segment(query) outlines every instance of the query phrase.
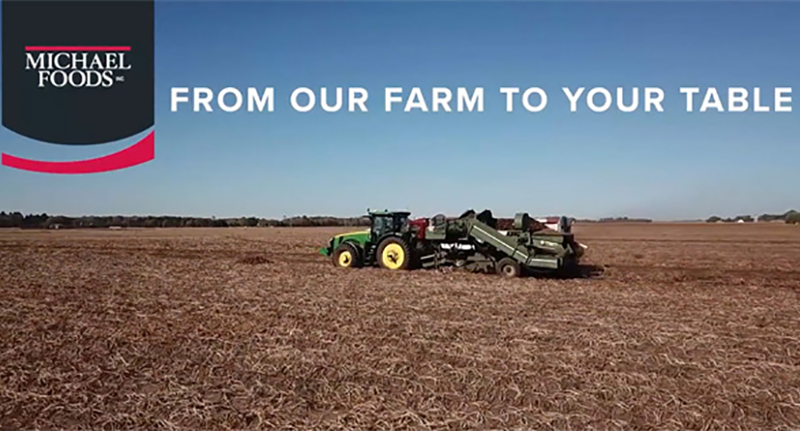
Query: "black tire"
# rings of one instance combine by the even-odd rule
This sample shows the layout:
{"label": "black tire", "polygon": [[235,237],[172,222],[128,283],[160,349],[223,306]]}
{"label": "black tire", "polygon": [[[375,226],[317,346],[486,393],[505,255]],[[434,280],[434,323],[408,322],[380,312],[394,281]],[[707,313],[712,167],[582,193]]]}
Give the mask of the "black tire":
{"label": "black tire", "polygon": [[504,257],[498,262],[497,267],[497,273],[505,277],[513,278],[521,276],[521,265],[517,261],[513,259],[508,257]]}
{"label": "black tire", "polygon": [[[407,241],[399,237],[388,237],[380,242],[378,246],[375,258],[381,268],[392,270],[405,270],[410,268],[414,260],[412,250]],[[385,262],[384,257],[384,251],[391,246],[391,250],[390,253],[403,260],[398,264],[397,261],[391,260],[389,262]],[[402,254],[402,256],[397,256],[398,254]]]}
{"label": "black tire", "polygon": [[332,255],[332,262],[334,266],[346,268],[357,268],[362,266],[363,262],[363,255],[358,247],[351,243],[346,242],[339,245]]}
{"label": "black tire", "polygon": [[359,244],[353,243],[347,243],[355,250],[356,254],[356,258],[355,265],[352,267],[359,268],[365,266],[365,253],[363,248]]}

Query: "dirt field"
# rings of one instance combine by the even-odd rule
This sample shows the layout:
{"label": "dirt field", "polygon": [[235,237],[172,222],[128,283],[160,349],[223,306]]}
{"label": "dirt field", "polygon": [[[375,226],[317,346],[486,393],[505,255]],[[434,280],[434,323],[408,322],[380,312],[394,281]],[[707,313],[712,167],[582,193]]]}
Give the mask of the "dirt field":
{"label": "dirt field", "polygon": [[0,231],[0,428],[37,429],[115,428],[120,429],[516,429],[800,429],[800,226],[766,225],[587,225],[576,227],[578,238],[589,246],[586,262],[606,267],[600,278],[571,280],[503,279],[496,276],[427,271],[397,273],[375,269],[337,270],[316,249],[340,229],[202,229],[99,231]]}

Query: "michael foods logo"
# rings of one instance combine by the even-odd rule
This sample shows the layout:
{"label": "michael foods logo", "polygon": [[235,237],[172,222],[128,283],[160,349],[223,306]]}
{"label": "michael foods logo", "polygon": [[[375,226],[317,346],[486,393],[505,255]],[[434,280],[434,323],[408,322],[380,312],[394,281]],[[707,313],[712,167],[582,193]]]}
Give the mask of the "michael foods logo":
{"label": "michael foods logo", "polygon": [[68,86],[74,88],[82,88],[111,87],[117,82],[125,82],[124,72],[131,69],[131,65],[127,61],[125,54],[130,51],[130,47],[104,47],[100,46],[78,47],[62,47],[30,46],[25,48],[26,70],[35,71],[37,75],[38,88],[43,88],[47,86],[59,88]]}
{"label": "michael foods logo", "polygon": [[142,164],[154,159],[154,0],[140,0],[104,2],[90,1],[36,1],[2,0],[2,122],[4,127],[20,135],[34,147],[42,148],[42,143],[64,146],[94,146],[129,143],[124,149],[92,159],[72,161],[43,161],[2,154],[2,164],[8,167],[37,172],[61,174],[83,174],[113,171]]}

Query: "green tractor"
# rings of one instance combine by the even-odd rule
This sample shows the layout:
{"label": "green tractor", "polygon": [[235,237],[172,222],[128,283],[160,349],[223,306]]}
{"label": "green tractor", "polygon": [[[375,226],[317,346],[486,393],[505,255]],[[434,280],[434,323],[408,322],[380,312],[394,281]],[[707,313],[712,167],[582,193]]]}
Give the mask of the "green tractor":
{"label": "green tractor", "polygon": [[335,266],[353,268],[357,267],[378,265],[383,268],[393,270],[408,269],[413,265],[412,248],[414,244],[414,233],[411,228],[412,224],[409,219],[410,212],[402,211],[368,211],[368,216],[370,220],[370,229],[337,235],[330,239],[328,246],[319,250],[321,254],[331,257]]}
{"label": "green tractor", "polygon": [[585,247],[574,240],[574,234],[567,232],[544,232],[535,227],[527,213],[518,213],[509,231],[496,230],[497,221],[488,209],[479,214],[471,210],[456,218],[448,218],[440,214],[430,219],[423,218],[409,219],[410,213],[405,211],[368,211],[370,229],[341,234],[330,239],[328,245],[320,249],[321,254],[331,257],[334,266],[350,268],[366,266],[377,266],[391,270],[400,270],[422,268],[434,268],[444,265],[452,265],[478,272],[498,273],[507,276],[519,276],[522,272],[541,271],[562,271],[576,268]]}

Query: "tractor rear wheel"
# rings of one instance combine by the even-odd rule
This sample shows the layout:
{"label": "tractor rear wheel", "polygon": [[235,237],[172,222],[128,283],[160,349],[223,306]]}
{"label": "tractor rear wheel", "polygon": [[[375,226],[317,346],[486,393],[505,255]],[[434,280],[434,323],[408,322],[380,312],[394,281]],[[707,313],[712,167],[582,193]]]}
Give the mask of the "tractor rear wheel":
{"label": "tractor rear wheel", "polygon": [[383,240],[379,245],[377,251],[377,259],[380,266],[385,269],[394,270],[404,270],[409,268],[412,258],[411,248],[406,241],[398,237],[390,237]]}
{"label": "tractor rear wheel", "polygon": [[501,275],[505,277],[519,277],[521,274],[521,267],[519,263],[515,260],[509,257],[505,257],[500,260],[497,265],[497,272]]}
{"label": "tractor rear wheel", "polygon": [[340,245],[335,251],[332,256],[333,264],[338,267],[353,268],[361,266],[361,254],[355,245],[345,242]]}

